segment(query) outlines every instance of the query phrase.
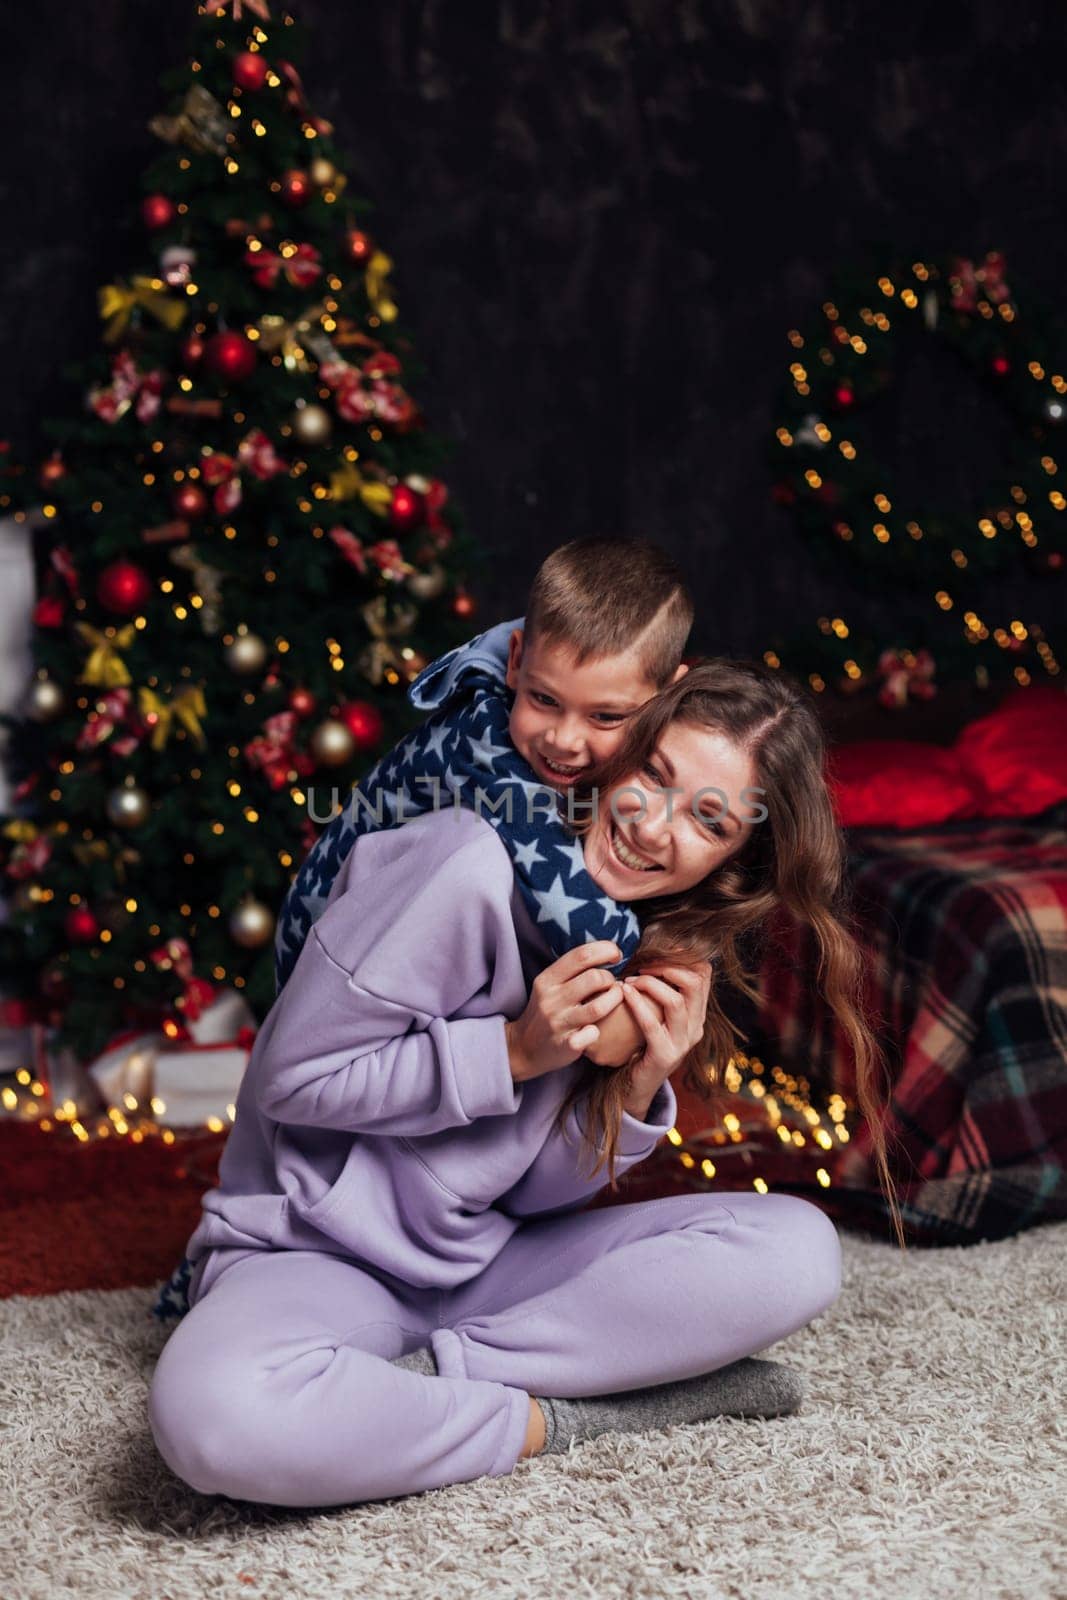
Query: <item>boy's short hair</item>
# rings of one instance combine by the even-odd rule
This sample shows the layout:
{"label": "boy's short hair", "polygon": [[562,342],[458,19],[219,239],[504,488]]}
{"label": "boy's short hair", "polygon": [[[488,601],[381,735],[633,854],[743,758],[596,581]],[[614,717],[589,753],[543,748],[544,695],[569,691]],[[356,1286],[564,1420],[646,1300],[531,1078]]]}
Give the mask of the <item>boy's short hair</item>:
{"label": "boy's short hair", "polygon": [[666,552],[648,541],[591,537],[575,540],[554,550],[542,564],[532,583],[525,614],[525,632],[571,647],[580,662],[592,657],[617,655],[636,647],[647,679],[660,689],[670,681],[679,666],[694,617],[693,602],[679,568]]}

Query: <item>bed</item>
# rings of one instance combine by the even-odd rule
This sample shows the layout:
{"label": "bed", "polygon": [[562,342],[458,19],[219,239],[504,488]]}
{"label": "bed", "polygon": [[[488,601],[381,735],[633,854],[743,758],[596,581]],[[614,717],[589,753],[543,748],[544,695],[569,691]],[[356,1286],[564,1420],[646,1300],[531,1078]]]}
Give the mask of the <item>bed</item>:
{"label": "bed", "polygon": [[[867,959],[867,998],[885,1054],[890,1087],[889,1156],[909,1242],[953,1245],[998,1238],[1067,1214],[1067,773],[1067,697],[1051,690],[1016,696],[991,716],[966,726],[953,746],[917,744],[890,757],[890,744],[847,750],[851,800],[843,803],[853,908]],[[652,1181],[661,1187],[766,1185],[813,1197],[839,1221],[888,1232],[889,1214],[872,1169],[870,1132],[855,1112],[853,1058],[826,1005],[813,996],[814,940],[779,924],[758,957],[758,1006],[740,1002],[731,1013],[749,1036],[737,1081],[738,1126],[712,1131],[706,1105],[683,1092],[677,1124],[684,1143],[662,1148]],[[899,811],[906,790],[912,807],[951,814],[935,824],[894,826],[846,823],[890,803]],[[929,781],[925,797],[901,776],[910,764]],[[1034,816],[989,815],[1039,804],[1060,794]],[[787,1116],[767,1117],[768,1090]],[[871,774],[883,788],[872,801]]]}

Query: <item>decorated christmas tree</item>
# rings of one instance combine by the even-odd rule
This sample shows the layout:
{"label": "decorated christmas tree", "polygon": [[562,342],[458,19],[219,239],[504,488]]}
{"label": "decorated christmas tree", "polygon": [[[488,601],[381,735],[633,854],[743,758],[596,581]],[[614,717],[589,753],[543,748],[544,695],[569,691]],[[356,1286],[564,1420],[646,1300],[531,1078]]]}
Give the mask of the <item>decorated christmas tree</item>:
{"label": "decorated christmas tree", "polygon": [[179,1043],[220,997],[241,997],[244,1017],[260,1021],[274,998],[272,938],[275,913],[304,856],[378,750],[412,725],[404,688],[429,657],[470,631],[471,603],[457,575],[468,556],[410,383],[416,369],[394,298],[390,261],[349,189],[329,123],[311,112],[298,71],[299,26],[260,0],[197,7],[191,61],[162,80],[171,102],[149,125],[162,151],[144,174],[142,258],[99,294],[102,348],[67,371],[85,397],[84,414],[43,424],[52,451],[37,472],[0,479],[0,505],[21,515],[39,503],[33,679],[23,716],[8,722],[15,800],[0,837],[9,918],[0,933],[9,1022],[46,1028],[55,1048],[93,1061],[110,1041],[153,1029]]}
{"label": "decorated christmas tree", "polygon": [[[789,330],[790,360],[772,447],[776,501],[789,507],[835,593],[846,570],[892,614],[892,630],[881,638],[836,606],[789,637],[774,639],[764,658],[807,680],[815,691],[851,693],[869,688],[890,709],[935,694],[938,683],[969,682],[981,688],[1058,680],[1067,645],[1064,565],[1067,555],[1067,335],[1063,319],[1014,290],[1003,253],[991,252],[978,262],[962,257],[900,262],[838,280],[809,327]],[[954,407],[969,382],[993,398],[1005,438],[995,456],[971,474],[966,461],[958,461],[961,493],[945,500],[894,481],[879,434],[880,402],[923,344],[954,362],[960,380]],[[943,419],[932,416],[924,440],[929,460],[947,448]],[[965,438],[967,460],[977,462],[981,451]]]}

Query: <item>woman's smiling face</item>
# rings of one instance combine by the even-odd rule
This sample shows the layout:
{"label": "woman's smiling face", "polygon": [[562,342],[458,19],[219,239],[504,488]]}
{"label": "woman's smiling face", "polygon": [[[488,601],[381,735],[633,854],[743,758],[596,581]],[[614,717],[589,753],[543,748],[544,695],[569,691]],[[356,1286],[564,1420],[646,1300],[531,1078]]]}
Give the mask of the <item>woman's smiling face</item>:
{"label": "woman's smiling face", "polygon": [[626,783],[600,795],[596,818],[584,839],[585,866],[594,880],[608,895],[621,902],[680,893],[696,885],[744,846],[753,829],[753,811],[759,804],[756,775],[750,756],[725,734],[705,726],[676,721],[666,726],[648,763]]}

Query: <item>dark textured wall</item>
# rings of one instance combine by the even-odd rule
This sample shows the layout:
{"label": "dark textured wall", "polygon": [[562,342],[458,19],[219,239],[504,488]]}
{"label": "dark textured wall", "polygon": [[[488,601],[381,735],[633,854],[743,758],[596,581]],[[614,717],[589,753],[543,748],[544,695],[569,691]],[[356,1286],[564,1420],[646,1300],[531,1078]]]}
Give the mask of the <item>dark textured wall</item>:
{"label": "dark textured wall", "polygon": [[[312,31],[304,75],[314,109],[334,120],[354,190],[376,201],[375,234],[396,259],[402,311],[432,374],[419,391],[433,422],[457,444],[449,475],[475,533],[496,557],[480,586],[486,615],[517,609],[527,580],[548,547],[579,532],[616,531],[653,535],[683,558],[699,594],[702,647],[758,652],[773,631],[823,610],[826,592],[786,521],[769,503],[765,444],[788,351],[784,333],[819,303],[833,267],[873,248],[975,253],[1000,246],[1017,272],[1052,299],[1062,294],[1067,105],[1061,68],[1066,20],[1061,6],[976,0],[966,6],[821,4],[808,0],[391,0],[382,5],[306,0],[296,9]],[[156,75],[185,57],[192,0],[100,0],[91,6],[12,6],[6,15],[0,316],[5,322],[0,434],[29,449],[63,362],[96,341],[95,287],[137,259],[139,171],[159,147],[144,125],[161,104]],[[958,412],[953,386],[911,380],[892,453],[912,463]],[[951,479],[964,492],[988,445],[981,419],[953,442]],[[846,591],[835,598],[868,615],[884,601]]]}

